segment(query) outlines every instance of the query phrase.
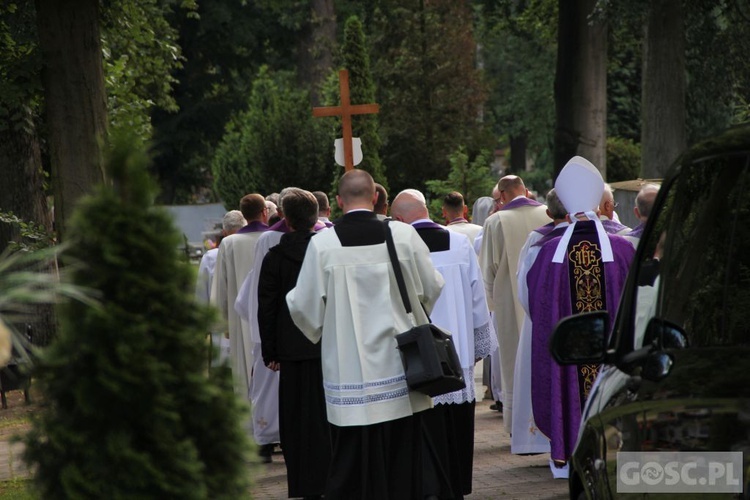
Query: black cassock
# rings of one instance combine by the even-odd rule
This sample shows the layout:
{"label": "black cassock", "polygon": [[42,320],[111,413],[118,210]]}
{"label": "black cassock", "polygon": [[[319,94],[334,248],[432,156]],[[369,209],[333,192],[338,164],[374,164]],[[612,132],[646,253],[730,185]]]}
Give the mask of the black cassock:
{"label": "black cassock", "polygon": [[294,288],[309,240],[315,234],[310,232],[293,232],[283,235],[278,245],[270,249],[263,262],[259,278],[258,293],[258,319],[264,363],[279,362],[281,367],[279,382],[279,420],[281,445],[287,470],[288,496],[293,497],[315,496],[324,494],[331,457],[330,425],[327,420],[322,376],[320,344],[313,344],[295,326],[290,316],[285,298],[288,291]]}

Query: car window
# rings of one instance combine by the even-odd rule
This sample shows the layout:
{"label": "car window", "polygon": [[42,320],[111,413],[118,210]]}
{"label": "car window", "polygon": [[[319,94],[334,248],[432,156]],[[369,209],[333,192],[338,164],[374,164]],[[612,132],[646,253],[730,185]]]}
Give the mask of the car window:
{"label": "car window", "polygon": [[649,319],[655,315],[684,329],[691,346],[740,345],[750,343],[750,195],[750,171],[747,154],[711,158],[683,167],[682,171],[668,187],[665,203],[646,241],[638,269],[635,309],[635,348],[643,344],[643,332]]}

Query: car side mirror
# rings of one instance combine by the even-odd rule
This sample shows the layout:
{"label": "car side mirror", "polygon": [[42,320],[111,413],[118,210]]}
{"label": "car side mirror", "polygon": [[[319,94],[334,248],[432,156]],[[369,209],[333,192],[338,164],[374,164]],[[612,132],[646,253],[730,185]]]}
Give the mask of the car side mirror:
{"label": "car side mirror", "polygon": [[656,347],[662,349],[682,349],[687,348],[689,344],[685,331],[677,325],[668,321],[654,317],[648,322],[644,336],[644,346],[652,344]]}
{"label": "car side mirror", "polygon": [[560,321],[553,332],[550,343],[550,350],[553,357],[559,365],[597,364],[602,363],[605,359],[607,345],[609,317],[607,311],[596,311],[567,317]]}
{"label": "car side mirror", "polygon": [[672,357],[668,354],[661,352],[652,352],[646,359],[643,365],[641,374],[642,378],[650,381],[657,382],[665,378],[670,373],[673,363]]}

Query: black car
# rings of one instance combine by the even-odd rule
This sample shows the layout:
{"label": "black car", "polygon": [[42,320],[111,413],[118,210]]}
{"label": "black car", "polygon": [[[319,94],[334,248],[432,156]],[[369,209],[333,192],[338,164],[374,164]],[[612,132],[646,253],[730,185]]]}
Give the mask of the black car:
{"label": "black car", "polygon": [[745,497],[748,491],[750,452],[750,127],[742,127],[692,148],[679,159],[665,178],[635,256],[614,323],[609,326],[606,311],[566,318],[558,325],[552,339],[552,354],[560,364],[602,363],[602,372],[585,405],[577,444],[570,461],[570,498],[617,498],[617,452],[634,451],[744,452],[739,474]]}

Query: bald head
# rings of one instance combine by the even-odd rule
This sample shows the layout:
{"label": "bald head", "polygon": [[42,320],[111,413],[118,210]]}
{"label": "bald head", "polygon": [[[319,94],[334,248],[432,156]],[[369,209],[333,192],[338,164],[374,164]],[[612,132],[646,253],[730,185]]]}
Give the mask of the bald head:
{"label": "bald head", "polygon": [[353,169],[343,175],[340,180],[337,200],[344,213],[354,209],[364,209],[373,210],[377,197],[374,180],[368,172],[360,169]]}
{"label": "bald head", "polygon": [[391,204],[391,216],[395,219],[406,223],[410,223],[420,219],[425,219],[429,218],[429,213],[426,204],[425,196],[419,191],[412,189],[406,189],[398,194]]}
{"label": "bald head", "polygon": [[634,211],[637,218],[643,222],[647,221],[652,209],[660,188],[660,186],[655,184],[646,184],[641,189],[636,197],[636,204]]}
{"label": "bald head", "polygon": [[508,175],[503,177],[498,181],[497,188],[501,200],[503,204],[507,204],[515,198],[519,196],[526,196],[526,188],[524,182],[520,177],[513,175]]}

